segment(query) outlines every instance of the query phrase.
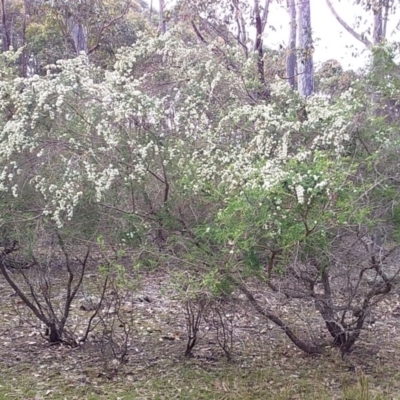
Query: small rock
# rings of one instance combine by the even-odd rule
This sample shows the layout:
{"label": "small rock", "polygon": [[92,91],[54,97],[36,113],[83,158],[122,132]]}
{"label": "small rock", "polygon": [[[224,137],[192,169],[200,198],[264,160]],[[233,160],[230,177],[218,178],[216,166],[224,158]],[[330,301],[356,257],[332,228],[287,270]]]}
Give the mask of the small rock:
{"label": "small rock", "polygon": [[79,309],[85,311],[91,311],[96,310],[100,303],[99,299],[93,298],[89,298],[82,301]]}
{"label": "small rock", "polygon": [[151,302],[151,301],[149,297],[147,296],[139,296],[138,298],[137,296],[137,301],[142,302],[152,303]]}
{"label": "small rock", "polygon": [[398,318],[400,317],[400,306],[397,307],[393,310],[392,315],[393,317]]}

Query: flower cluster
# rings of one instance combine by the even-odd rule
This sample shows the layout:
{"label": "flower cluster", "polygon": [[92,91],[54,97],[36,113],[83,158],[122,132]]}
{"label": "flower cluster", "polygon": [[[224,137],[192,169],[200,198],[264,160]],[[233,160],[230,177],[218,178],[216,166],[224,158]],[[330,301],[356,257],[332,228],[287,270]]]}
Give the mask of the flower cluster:
{"label": "flower cluster", "polygon": [[[224,196],[237,195],[249,189],[268,190],[291,175],[289,162],[312,162],[315,153],[323,150],[334,157],[342,152],[348,140],[351,115],[357,107],[351,92],[344,94],[338,103],[333,104],[318,96],[309,98],[306,104],[284,83],[279,80],[271,86],[272,99],[270,103],[256,103],[248,93],[249,84],[246,79],[248,64],[240,50],[230,47],[225,50],[231,59],[220,60],[215,55],[215,44],[204,45],[197,42],[187,42],[178,28],[158,37],[142,37],[133,47],[120,49],[114,71],[99,71],[84,55],[49,66],[47,75],[0,80],[0,103],[3,117],[0,122],[0,189],[18,196],[28,182],[41,197],[43,212],[50,215],[61,226],[64,219],[72,219],[76,205],[84,198],[94,202],[106,202],[110,190],[131,190],[151,180],[163,185],[169,177],[178,177],[186,182],[185,187],[197,191],[212,186]],[[311,198],[310,187],[304,184],[304,176],[299,176],[292,182],[299,204]],[[322,177],[316,177],[312,191],[322,189],[327,185]],[[295,111],[298,106],[305,107],[308,118],[300,121]],[[229,66],[229,61],[238,65],[242,59],[244,75]],[[159,63],[157,71],[141,69],[154,64],[155,60]],[[16,171],[23,171],[24,179],[20,179]],[[121,206],[125,197],[120,193]]]}

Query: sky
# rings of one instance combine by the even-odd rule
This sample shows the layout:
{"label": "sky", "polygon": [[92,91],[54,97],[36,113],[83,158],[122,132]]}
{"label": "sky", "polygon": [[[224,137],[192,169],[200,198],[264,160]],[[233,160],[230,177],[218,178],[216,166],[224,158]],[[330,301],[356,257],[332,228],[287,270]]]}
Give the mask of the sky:
{"label": "sky", "polygon": [[[330,11],[325,0],[311,0],[311,21],[313,30],[314,48],[315,46],[314,60],[316,68],[324,61],[331,59],[335,59],[339,61],[345,69],[351,68],[357,69],[365,65],[368,55],[363,44],[356,39],[343,28]],[[287,11],[282,7],[275,5],[271,6],[268,24],[273,26],[276,30],[270,29],[266,30],[265,34],[265,43],[272,46],[274,48],[280,44],[286,46],[287,40],[289,33],[289,20]],[[362,13],[365,17],[369,16],[360,8],[352,5],[353,0],[343,0],[339,3],[337,0],[332,3],[339,14],[350,26],[354,25],[357,13]]]}
{"label": "sky", "polygon": [[[314,58],[315,67],[318,68],[322,62],[331,59],[335,59],[340,62],[344,69],[356,69],[364,67],[368,58],[368,52],[365,46],[344,29],[332,14],[327,5],[325,0],[310,0],[311,6],[311,14],[314,44],[315,49]],[[264,37],[264,44],[269,47],[275,48],[279,48],[279,44],[286,48],[289,32],[289,18],[285,6],[287,0],[281,0],[279,5],[275,1],[271,4],[269,14],[268,25],[265,30]],[[333,5],[337,12],[350,26],[354,28],[358,17],[361,26],[354,29],[359,33],[367,32],[372,26],[372,22],[373,16],[371,11],[367,13],[361,6],[353,4],[355,0],[332,0]],[[389,40],[400,40],[400,35],[396,31],[396,27],[400,20],[400,9],[396,14],[389,17],[388,27],[387,31]],[[171,5],[176,1],[172,0],[166,0],[167,5]],[[158,7],[158,0],[153,0],[153,7]],[[294,0],[297,2],[302,0]]]}
{"label": "sky", "polygon": [[[314,56],[314,61],[317,68],[324,61],[331,59],[335,59],[339,61],[345,69],[351,68],[354,69],[362,68],[365,64],[368,58],[368,52],[365,46],[344,29],[332,14],[327,5],[325,0],[310,0],[311,6],[311,18],[315,51]],[[366,13],[361,6],[354,5],[354,0],[332,0],[332,4],[339,15],[352,27],[359,33],[367,32],[368,28],[372,27],[372,12]],[[289,20],[287,11],[284,7],[273,4],[270,9],[270,15],[268,24],[273,26],[276,30],[270,29],[265,31],[265,43],[272,46],[274,48],[280,44],[286,46],[287,40],[289,33]],[[399,20],[398,13],[389,19],[388,27],[389,39]],[[360,28],[355,28],[357,18],[361,17]],[[286,4],[286,0],[281,3]],[[372,38],[368,34],[367,37]]]}

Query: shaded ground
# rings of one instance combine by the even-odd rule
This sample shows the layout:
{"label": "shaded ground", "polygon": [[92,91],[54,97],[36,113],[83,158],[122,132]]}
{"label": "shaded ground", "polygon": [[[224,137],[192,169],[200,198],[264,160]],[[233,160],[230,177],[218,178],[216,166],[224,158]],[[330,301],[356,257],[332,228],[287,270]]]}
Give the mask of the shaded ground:
{"label": "shaded ground", "polygon": [[[118,353],[105,338],[110,336],[99,328],[87,343],[77,348],[48,344],[42,336],[43,327],[33,325],[33,320],[23,304],[14,296],[2,277],[0,279],[0,399],[214,399],[400,399],[400,342],[399,333],[400,319],[395,312],[400,299],[397,292],[381,305],[375,316],[376,322],[364,332],[353,353],[344,359],[332,349],[328,349],[323,357],[312,358],[295,349],[281,332],[258,316],[239,295],[235,305],[225,305],[223,311],[233,327],[233,361],[228,364],[218,343],[216,325],[209,319],[201,325],[199,340],[190,359],[183,357],[186,346],[186,327],[184,310],[164,275],[150,273],[142,275],[142,288],[133,294],[131,301],[121,304],[130,323],[126,361],[122,364],[115,358]],[[301,326],[302,315],[310,316],[313,311],[311,305],[282,304],[281,314],[293,319],[293,326],[310,336],[318,333],[318,316],[312,326]],[[90,312],[80,309],[86,300],[81,292],[71,311],[71,322],[81,329],[81,323],[90,316]],[[259,290],[258,298],[271,306],[276,300]],[[124,338],[121,332],[114,339]]]}

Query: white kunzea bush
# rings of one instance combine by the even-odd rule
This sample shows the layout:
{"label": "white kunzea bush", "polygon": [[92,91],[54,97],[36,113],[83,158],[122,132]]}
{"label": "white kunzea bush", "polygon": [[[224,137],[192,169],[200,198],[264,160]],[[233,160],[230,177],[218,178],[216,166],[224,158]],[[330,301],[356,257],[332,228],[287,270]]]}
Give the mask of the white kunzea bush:
{"label": "white kunzea bush", "polygon": [[[280,79],[272,85],[272,101],[256,103],[248,94],[247,82],[241,72],[226,66],[230,63],[214,53],[212,45],[207,46],[185,42],[177,30],[157,38],[142,38],[135,46],[120,50],[114,71],[103,72],[95,68],[84,55],[49,67],[47,75],[13,79],[2,76],[0,83],[0,105],[2,113],[0,139],[0,190],[19,197],[29,184],[41,195],[44,214],[49,214],[60,227],[65,219],[71,219],[75,208],[83,197],[97,202],[106,201],[107,193],[117,182],[122,193],[125,186],[142,184],[150,176],[159,176],[163,171],[171,176],[185,179],[187,188],[197,191],[212,186],[219,189],[224,196],[240,193],[243,189],[262,188],[267,190],[291,173],[287,167],[289,161],[312,162],[315,152],[325,151],[333,157],[339,156],[349,138],[349,123],[358,106],[351,92],[344,94],[338,103],[331,103],[319,96],[310,98],[306,106],[308,118],[301,123],[295,115],[302,100]],[[293,188],[299,203],[304,201],[303,177],[299,175]],[[317,189],[328,188],[327,176],[314,179]],[[234,55],[235,63],[248,64],[238,50]]]}

